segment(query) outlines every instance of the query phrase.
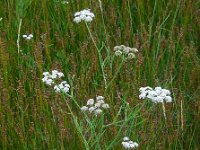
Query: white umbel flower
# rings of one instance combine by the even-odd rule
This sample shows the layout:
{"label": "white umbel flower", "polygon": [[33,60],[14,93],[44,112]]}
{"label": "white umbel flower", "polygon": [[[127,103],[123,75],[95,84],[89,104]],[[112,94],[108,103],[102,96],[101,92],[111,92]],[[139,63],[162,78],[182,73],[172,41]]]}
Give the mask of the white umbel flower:
{"label": "white umbel flower", "polygon": [[139,146],[137,142],[135,142],[131,141],[128,137],[124,137],[122,143],[122,144],[125,149],[133,149],[138,147]]}
{"label": "white umbel flower", "polygon": [[31,40],[33,38],[33,34],[25,35],[26,34],[22,35],[23,38],[27,40]]}
{"label": "white umbel flower", "polygon": [[118,56],[124,55],[125,57],[126,58],[130,60],[130,59],[134,59],[136,57],[136,53],[139,51],[135,48],[132,48],[122,45],[118,46],[115,46],[114,49],[115,55]]}
{"label": "white umbel flower", "polygon": [[43,72],[43,76],[44,76],[42,79],[43,82],[47,85],[53,86],[54,85],[54,91],[57,93],[63,92],[65,93],[69,92],[70,86],[66,81],[63,81],[59,84],[54,84],[57,82],[56,79],[63,77],[64,77],[64,74],[63,73],[56,70],[52,70],[52,74],[51,74],[48,72]]}
{"label": "white umbel flower", "polygon": [[[82,109],[84,109],[84,110],[89,112],[89,113],[94,115],[97,116],[102,113],[103,113],[103,110],[106,109],[110,108],[109,105],[104,102],[104,97],[102,96],[96,96],[96,97],[95,101],[94,99],[89,99],[87,102],[86,107],[83,106]],[[88,109],[85,108],[87,107]]]}
{"label": "white umbel flower", "polygon": [[74,14],[74,18],[75,17],[73,21],[77,23],[78,23],[82,22],[80,21],[91,22],[95,16],[94,13],[91,12],[90,9],[85,9],[79,12],[77,12]]}
{"label": "white umbel flower", "polygon": [[150,87],[142,87],[138,90],[140,91],[139,99],[143,99],[147,98],[151,100],[152,102],[157,103],[164,103],[164,101],[168,103],[172,102],[172,99],[170,95],[171,94],[169,90],[165,89],[163,89],[160,87],[155,87],[155,89],[153,89]]}

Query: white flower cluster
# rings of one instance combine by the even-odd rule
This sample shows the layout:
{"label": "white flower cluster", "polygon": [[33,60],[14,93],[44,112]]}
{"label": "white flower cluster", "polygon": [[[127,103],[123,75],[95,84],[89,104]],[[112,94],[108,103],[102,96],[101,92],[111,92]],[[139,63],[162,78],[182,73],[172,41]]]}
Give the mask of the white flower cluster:
{"label": "white flower cluster", "polygon": [[132,48],[124,46],[125,45],[119,45],[121,46],[116,46],[114,47],[114,51],[116,56],[121,56],[123,53],[128,59],[132,59],[135,58],[135,54],[139,51],[135,48]]}
{"label": "white flower cluster", "polygon": [[130,149],[137,148],[139,146],[137,142],[135,142],[131,141],[128,137],[124,137],[122,143],[122,144],[125,149]]}
{"label": "white flower cluster", "polygon": [[94,13],[91,12],[90,9],[85,9],[79,12],[76,12],[74,15],[75,19],[74,17],[74,22],[79,23],[82,21],[91,22],[95,16]]}
{"label": "white flower cluster", "polygon": [[102,96],[96,96],[96,103],[94,99],[90,99],[87,101],[87,105],[82,107],[81,110],[82,111],[84,112],[89,111],[89,113],[92,113],[97,116],[98,115],[102,113],[103,112],[102,109],[106,109],[111,108],[108,106],[110,105],[104,102],[104,97]]}
{"label": "white flower cluster", "polygon": [[23,35],[21,36],[27,40],[31,40],[33,38],[33,34],[28,34],[30,35]]}
{"label": "white flower cluster", "polygon": [[54,88],[55,92],[60,93],[62,91],[65,93],[69,92],[70,85],[69,84],[68,85],[66,81],[62,81],[59,85],[55,85]]}
{"label": "white flower cluster", "polygon": [[139,96],[140,99],[143,99],[148,98],[152,100],[152,102],[157,103],[163,103],[164,101],[164,100],[168,103],[172,102],[172,97],[169,95],[171,95],[170,91],[166,89],[162,89],[161,87],[155,87],[155,89],[150,88],[152,87],[146,86],[148,87],[141,87],[139,90],[141,94]]}
{"label": "white flower cluster", "polygon": [[0,20],[1,22],[3,18],[1,16]]}
{"label": "white flower cluster", "polygon": [[67,93],[69,90],[70,86],[69,83],[68,85],[66,81],[62,81],[61,83],[57,85],[56,83],[55,85],[55,80],[60,78],[65,76],[64,75],[63,73],[56,70],[52,70],[52,74],[51,74],[48,72],[44,72],[43,74],[44,78],[43,76],[42,81],[46,84],[50,86],[53,86],[54,84],[54,88],[55,92],[63,92]]}

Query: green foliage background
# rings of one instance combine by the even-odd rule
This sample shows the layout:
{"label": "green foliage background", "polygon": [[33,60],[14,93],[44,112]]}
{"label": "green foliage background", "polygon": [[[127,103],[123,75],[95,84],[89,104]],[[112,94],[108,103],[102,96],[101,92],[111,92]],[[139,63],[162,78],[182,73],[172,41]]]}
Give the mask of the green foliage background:
{"label": "green foliage background", "polygon": [[[200,121],[200,47],[199,43],[200,37],[200,0],[78,0],[69,0],[69,4],[64,4],[60,1],[50,0],[0,0],[0,15],[3,19],[0,23],[0,149],[122,149],[121,141],[124,136],[128,136],[139,143],[139,149],[199,149]],[[164,120],[162,104],[153,104],[146,100],[138,100],[140,86],[159,86],[169,89],[172,93],[173,103],[165,105],[167,119]],[[50,71],[54,69],[59,70],[65,74],[65,78],[71,86],[69,95],[55,94],[53,89],[44,85],[41,80],[43,71]],[[111,108],[98,118],[86,115],[80,112],[80,107],[86,104],[86,100],[97,95],[103,95]],[[122,44],[132,47],[136,47],[139,51],[135,60],[126,61],[122,58],[115,57],[113,51],[114,46]],[[74,13],[89,7],[95,15],[93,22],[89,24],[73,22]],[[34,37],[29,43],[20,36],[20,54],[17,50],[17,42],[20,18],[22,20],[21,31],[20,35],[33,33]]]}

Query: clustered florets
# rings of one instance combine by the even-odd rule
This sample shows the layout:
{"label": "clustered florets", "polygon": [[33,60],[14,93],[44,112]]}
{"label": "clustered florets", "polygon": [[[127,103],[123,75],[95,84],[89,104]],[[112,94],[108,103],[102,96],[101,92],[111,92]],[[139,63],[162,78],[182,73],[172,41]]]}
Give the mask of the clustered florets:
{"label": "clustered florets", "polygon": [[62,78],[60,77],[64,77],[64,74],[63,73],[56,70],[53,70],[51,75],[49,72],[44,72],[43,74],[44,78],[43,76],[42,80],[46,85],[53,86],[54,84],[54,88],[55,92],[62,92],[67,93],[69,91],[70,87],[69,83],[68,85],[66,81],[62,81],[60,84],[56,84],[56,80]]}
{"label": "clustered florets", "polygon": [[66,93],[69,91],[70,86],[69,83],[68,85],[66,81],[62,81],[59,85],[55,85],[54,88],[55,92],[60,93],[62,91]]}
{"label": "clustered florets", "polygon": [[81,112],[82,111],[84,112],[89,111],[89,113],[92,113],[97,116],[98,115],[102,113],[103,112],[102,109],[107,109],[109,108],[109,104],[105,103],[104,101],[104,97],[102,96],[96,96],[96,103],[94,99],[89,99],[87,102],[86,106],[84,106],[81,108]]}
{"label": "clustered florets", "polygon": [[170,91],[166,89],[162,89],[161,87],[155,87],[155,89],[150,88],[152,87],[146,86],[148,87],[142,87],[139,89],[140,93],[139,98],[142,99],[148,98],[149,99],[153,102],[156,103],[163,103],[165,99],[165,102],[169,103],[172,102],[171,92]]}
{"label": "clustered florets", "polygon": [[23,35],[21,36],[27,40],[31,40],[33,38],[33,34],[28,34],[30,35]]}
{"label": "clustered florets", "polygon": [[82,21],[89,22],[91,22],[95,16],[94,13],[91,12],[90,9],[85,9],[79,12],[76,12],[74,15],[75,19],[74,17],[74,22],[79,23]]}
{"label": "clustered florets", "polygon": [[124,137],[122,143],[122,144],[125,149],[130,149],[137,148],[138,147],[138,143],[136,142],[131,141],[128,137]]}
{"label": "clustered florets", "polygon": [[121,46],[116,46],[114,47],[114,51],[116,56],[121,56],[123,54],[128,58],[126,59],[131,59],[135,58],[135,54],[139,51],[135,48],[132,48],[124,46],[125,45],[119,45]]}

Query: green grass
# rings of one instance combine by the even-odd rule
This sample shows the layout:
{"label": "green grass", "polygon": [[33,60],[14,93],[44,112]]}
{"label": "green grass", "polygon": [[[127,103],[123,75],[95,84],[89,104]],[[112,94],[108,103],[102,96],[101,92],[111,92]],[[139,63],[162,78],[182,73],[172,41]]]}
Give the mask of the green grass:
{"label": "green grass", "polygon": [[[143,0],[69,0],[69,4],[63,4],[54,0],[31,0],[1,0],[0,5],[0,17],[4,18],[0,22],[0,149],[92,149],[117,149],[123,149],[121,144],[123,136],[128,136],[134,141],[139,143],[139,149],[199,149],[200,129],[200,47],[199,43],[200,37],[199,0],[151,0],[147,1]],[[146,100],[138,100],[140,86],[159,86],[168,89],[172,92],[173,102],[165,105],[166,113],[166,121],[163,115],[163,109],[162,104],[154,104]],[[71,87],[69,93],[65,95],[55,93],[53,89],[43,84],[41,80],[43,71],[50,71],[55,69],[62,71],[65,75],[64,80],[68,81]],[[87,100],[97,95],[102,95],[111,108],[96,118],[80,111],[80,107],[86,104]],[[136,47],[139,51],[135,59],[127,62],[122,58],[114,56],[113,47],[122,44],[132,47]],[[89,7],[95,15],[94,20],[86,25],[83,21],[78,25],[73,21],[74,13]],[[28,42],[23,39],[22,35],[32,33],[35,37]]]}

